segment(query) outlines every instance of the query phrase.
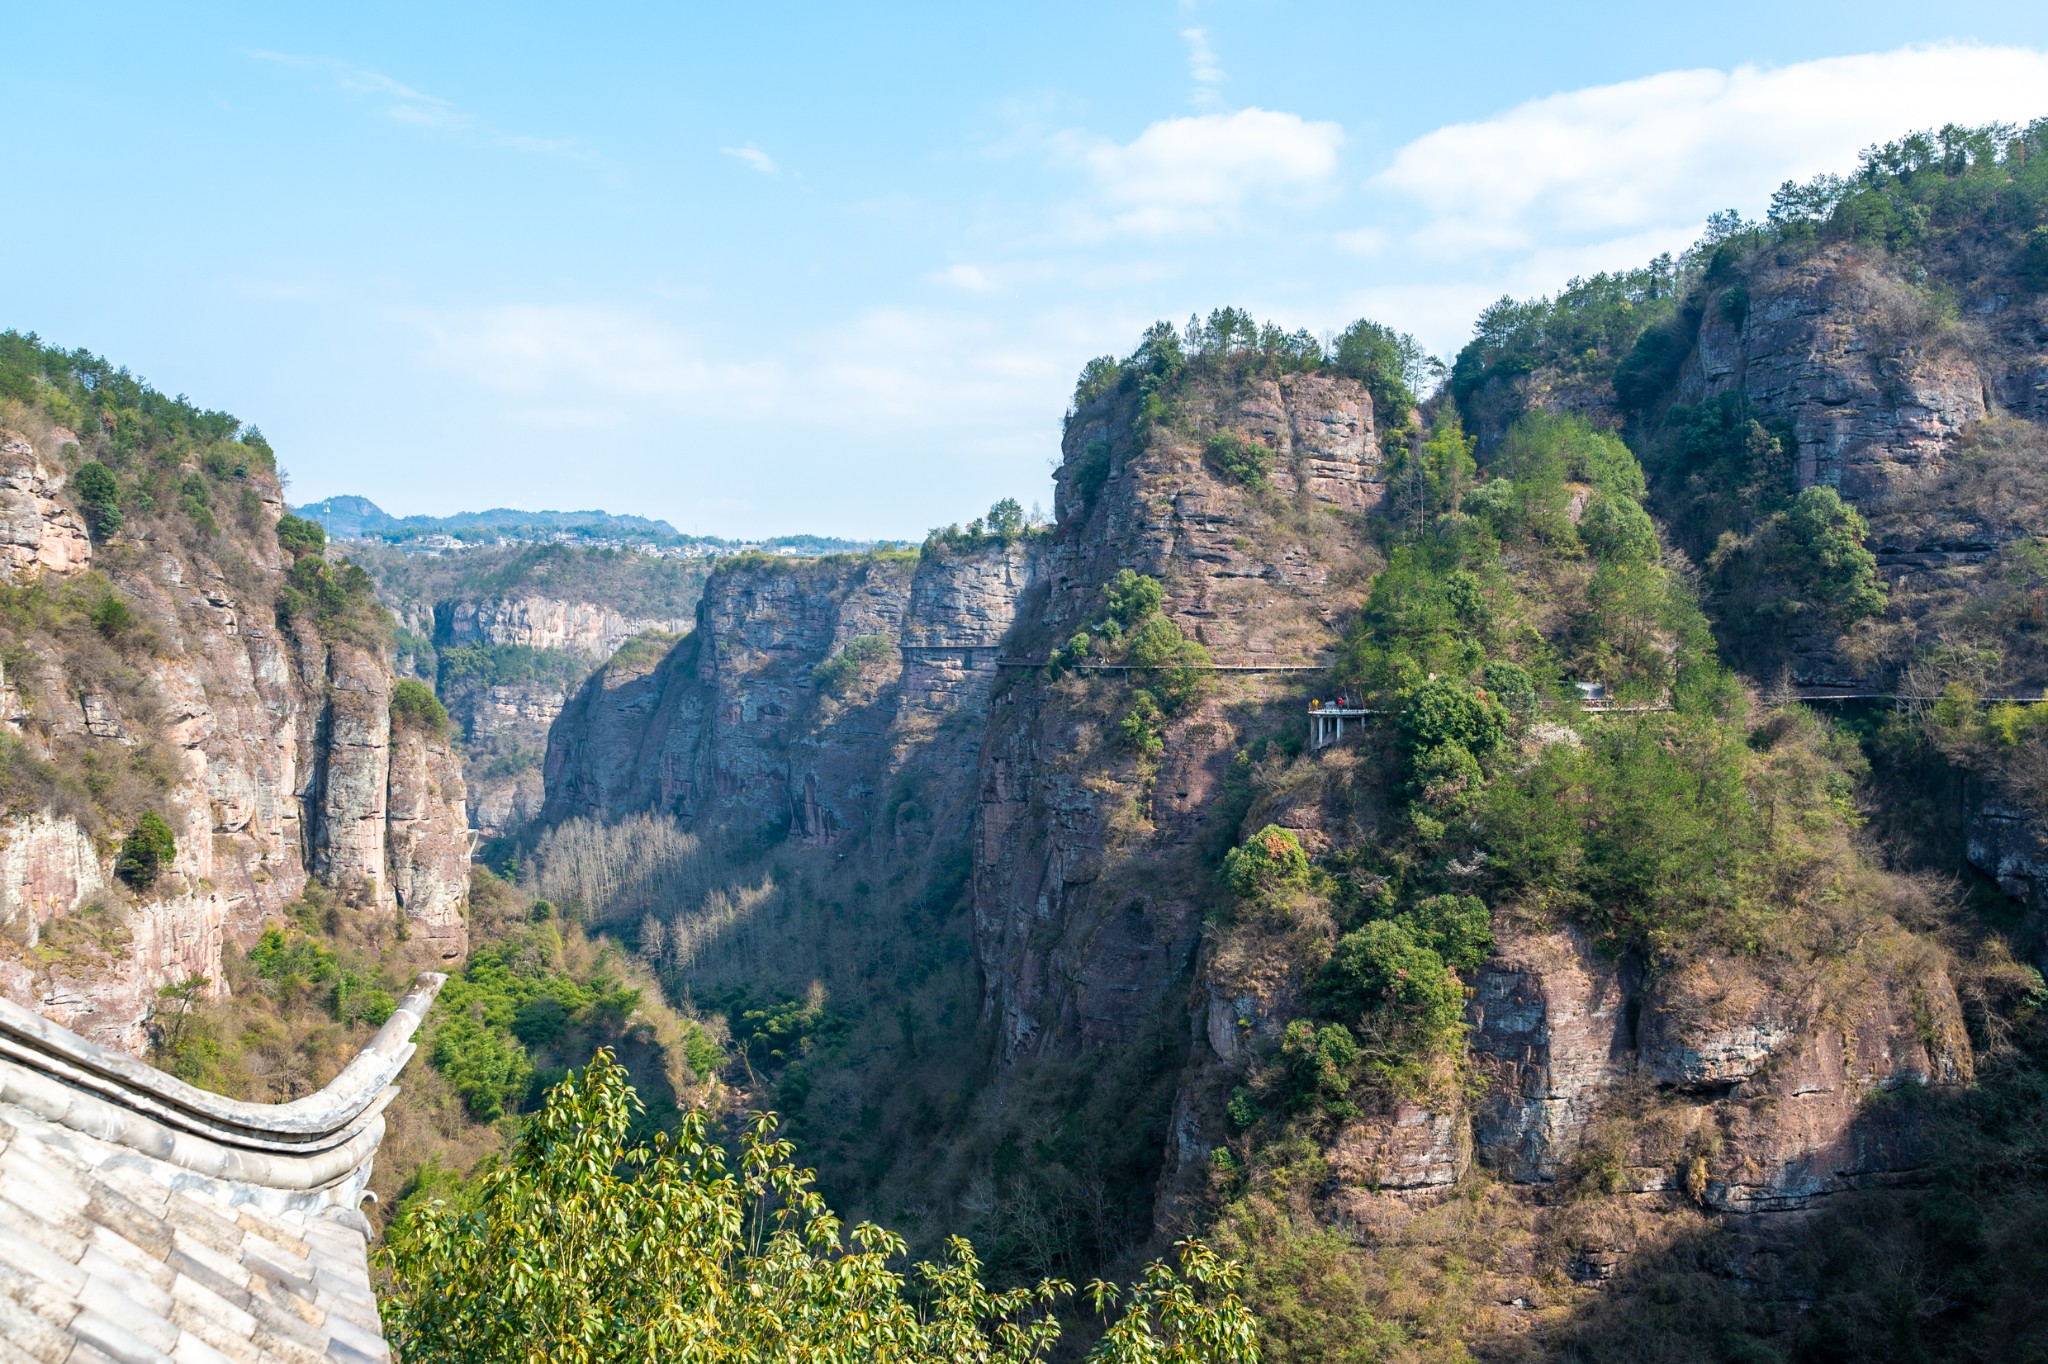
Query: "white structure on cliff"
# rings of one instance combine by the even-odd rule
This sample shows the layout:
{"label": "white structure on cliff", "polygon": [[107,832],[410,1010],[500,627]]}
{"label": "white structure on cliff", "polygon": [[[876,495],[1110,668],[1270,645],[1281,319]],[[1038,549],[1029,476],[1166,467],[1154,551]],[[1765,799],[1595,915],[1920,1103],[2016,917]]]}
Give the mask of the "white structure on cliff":
{"label": "white structure on cliff", "polygon": [[428,972],[365,1049],[323,1091],[284,1105],[251,1104],[204,1092],[0,999],[0,1362],[200,1364],[321,1360],[389,1364],[367,1263],[368,1225],[359,1210],[397,1075],[415,1050],[410,1039],[446,977]]}

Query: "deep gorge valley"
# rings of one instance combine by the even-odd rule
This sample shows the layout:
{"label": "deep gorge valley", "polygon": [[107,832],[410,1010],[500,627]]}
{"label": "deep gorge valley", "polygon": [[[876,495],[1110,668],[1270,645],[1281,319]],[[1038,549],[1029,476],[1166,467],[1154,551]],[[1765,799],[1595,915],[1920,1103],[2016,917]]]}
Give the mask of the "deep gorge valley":
{"label": "deep gorge valley", "polygon": [[[509,1149],[549,1087],[609,1047],[646,1101],[635,1135],[771,1109],[836,1210],[900,1233],[920,1257],[966,1235],[997,1286],[1124,1277],[1192,1235],[1238,1263],[1267,1361],[1420,1359],[1781,1360],[2042,1358],[2048,1019],[2048,123],[2021,130],[1947,130],[1874,150],[1848,179],[1786,188],[1767,222],[1718,221],[1692,252],[1492,307],[1448,368],[1377,323],[1318,340],[1223,308],[1087,364],[1066,415],[1048,524],[1005,502],[910,549],[665,558],[569,541],[408,552],[289,512],[269,443],[234,418],[158,394],[100,358],[0,337],[0,993],[82,1034],[233,1097],[283,1102],[320,1088],[385,1018],[417,968],[451,973],[393,1108],[370,1215],[387,1237]],[[1359,717],[1339,743],[1311,748],[1309,709],[1337,698]]]}

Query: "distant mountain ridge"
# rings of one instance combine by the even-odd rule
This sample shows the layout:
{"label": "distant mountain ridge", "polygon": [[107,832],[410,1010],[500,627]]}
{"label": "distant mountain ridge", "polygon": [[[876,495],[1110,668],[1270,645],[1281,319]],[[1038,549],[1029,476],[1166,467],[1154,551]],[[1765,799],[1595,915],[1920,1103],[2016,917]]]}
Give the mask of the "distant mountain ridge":
{"label": "distant mountain ridge", "polygon": [[729,547],[755,543],[810,553],[868,549],[876,542],[809,535],[776,536],[759,542],[683,534],[666,521],[599,510],[558,511],[499,508],[441,516],[393,516],[362,495],[341,495],[293,508],[295,514],[319,522],[333,538],[344,539],[373,539],[398,542],[439,534],[472,541],[502,537],[518,540],[551,540],[565,537],[593,541],[628,540],[660,544]]}
{"label": "distant mountain ridge", "polygon": [[408,537],[417,535],[492,532],[504,534],[569,531],[598,535],[635,535],[674,539],[684,538],[670,523],[637,516],[612,514],[601,510],[565,511],[526,511],[502,507],[441,517],[418,515],[399,517],[391,515],[366,497],[344,494],[293,509],[297,514],[320,522],[330,534],[342,538]]}

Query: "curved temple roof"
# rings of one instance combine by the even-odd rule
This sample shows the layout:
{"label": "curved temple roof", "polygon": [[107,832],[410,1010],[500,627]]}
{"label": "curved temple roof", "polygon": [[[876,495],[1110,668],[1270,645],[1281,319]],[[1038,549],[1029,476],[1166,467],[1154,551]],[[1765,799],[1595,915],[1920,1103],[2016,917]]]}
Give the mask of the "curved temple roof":
{"label": "curved temple roof", "polygon": [[324,1090],[284,1105],[251,1104],[207,1093],[0,999],[0,1364],[258,1361],[389,1361],[366,1265],[369,1227],[358,1211],[398,1074],[416,1049],[410,1040],[446,977],[426,972],[369,1044]]}

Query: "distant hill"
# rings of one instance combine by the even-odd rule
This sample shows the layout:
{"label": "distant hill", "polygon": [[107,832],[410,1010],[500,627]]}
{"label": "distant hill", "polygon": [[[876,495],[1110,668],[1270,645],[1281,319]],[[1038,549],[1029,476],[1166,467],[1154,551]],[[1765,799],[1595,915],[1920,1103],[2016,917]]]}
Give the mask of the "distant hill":
{"label": "distant hill", "polygon": [[374,539],[396,544],[440,534],[468,541],[491,542],[501,538],[517,541],[635,542],[666,546],[700,546],[708,549],[733,548],[747,542],[809,554],[869,549],[876,542],[807,535],[777,536],[757,543],[682,534],[666,521],[596,510],[560,511],[499,508],[442,516],[393,516],[363,496],[341,495],[292,509],[297,514],[320,523],[333,538],[355,540]]}
{"label": "distant hill", "polygon": [[595,538],[647,537],[666,541],[687,540],[668,522],[595,510],[571,511],[531,511],[497,508],[442,517],[422,516],[395,517],[362,496],[342,495],[294,509],[297,514],[320,522],[333,537],[352,539],[372,538],[399,539],[431,534],[449,534],[466,538],[501,535],[517,538],[541,538],[559,531]]}

